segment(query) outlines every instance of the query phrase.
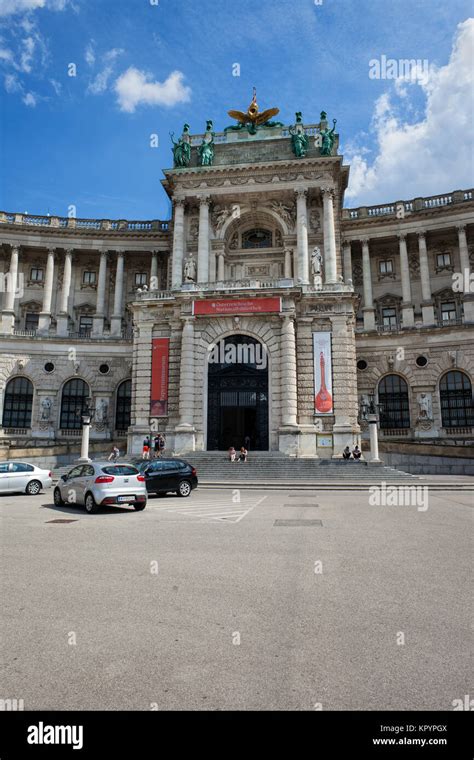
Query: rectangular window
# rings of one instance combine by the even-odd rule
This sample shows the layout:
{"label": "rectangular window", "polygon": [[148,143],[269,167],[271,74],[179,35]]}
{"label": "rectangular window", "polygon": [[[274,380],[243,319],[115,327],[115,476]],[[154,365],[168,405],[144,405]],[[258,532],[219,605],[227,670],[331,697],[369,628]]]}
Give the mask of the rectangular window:
{"label": "rectangular window", "polygon": [[457,316],[456,304],[453,302],[445,302],[441,304],[441,317],[443,322],[448,322],[456,320]]}
{"label": "rectangular window", "polygon": [[394,308],[384,308],[382,311],[382,318],[383,326],[389,329],[397,327],[397,310]]}
{"label": "rectangular window", "polygon": [[139,272],[141,273],[135,273],[135,285],[137,286],[146,285],[147,283],[147,273]]}
{"label": "rectangular window", "polygon": [[83,284],[87,284],[91,285],[96,284],[96,272],[94,271],[84,271],[83,274]]}
{"label": "rectangular window", "polygon": [[31,268],[30,273],[30,280],[36,282],[42,282],[43,280],[43,274],[44,270],[41,268]]}
{"label": "rectangular window", "polygon": [[449,252],[445,252],[443,253],[437,254],[437,264],[438,268],[450,267],[451,263],[451,257]]}
{"label": "rectangular window", "polygon": [[393,260],[388,259],[386,260],[380,260],[379,263],[379,273],[382,274],[389,274],[393,273]]}
{"label": "rectangular window", "polygon": [[90,316],[81,316],[79,326],[79,333],[83,336],[87,336],[91,334],[93,323],[93,318]]}
{"label": "rectangular window", "polygon": [[26,313],[25,318],[25,330],[33,332],[37,330],[39,322],[39,313]]}

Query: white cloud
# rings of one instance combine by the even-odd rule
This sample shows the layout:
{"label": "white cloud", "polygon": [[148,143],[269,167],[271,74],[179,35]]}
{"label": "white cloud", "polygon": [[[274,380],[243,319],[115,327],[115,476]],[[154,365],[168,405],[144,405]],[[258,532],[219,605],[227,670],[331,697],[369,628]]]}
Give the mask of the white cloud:
{"label": "white cloud", "polygon": [[21,91],[22,87],[20,82],[15,74],[7,74],[4,79],[5,89],[9,94]]}
{"label": "white cloud", "polygon": [[52,86],[54,90],[56,95],[58,96],[61,94],[62,90],[62,85],[58,81],[54,79],[50,79],[50,83]]}
{"label": "white cloud", "polygon": [[37,103],[37,97],[34,93],[30,92],[28,92],[23,98],[23,103],[29,107],[35,107]]}
{"label": "white cloud", "polygon": [[115,87],[119,105],[122,111],[133,113],[140,104],[171,107],[178,103],[189,102],[191,94],[191,88],[183,84],[184,74],[179,71],[173,71],[163,83],[151,81],[151,75],[134,67],[131,67],[116,80]]}
{"label": "white cloud", "polygon": [[65,9],[69,2],[69,0],[0,0],[0,17],[33,11],[39,8],[45,8],[52,10],[61,11]]}
{"label": "white cloud", "polygon": [[86,62],[89,66],[93,66],[96,60],[94,48],[94,43],[90,42],[87,47],[85,53],[85,58]]}
{"label": "white cloud", "polygon": [[[379,97],[375,104],[372,126],[376,136],[377,154],[371,163],[365,148],[347,145],[346,157],[351,164],[350,184],[346,195],[352,204],[364,205],[445,192],[472,186],[473,65],[472,54],[474,43],[474,19],[470,18],[458,25],[449,62],[442,67],[431,66],[428,76],[417,81],[395,81],[393,88]],[[421,88],[426,103],[423,118],[409,122],[407,118],[407,103],[413,88]]]}
{"label": "white cloud", "polygon": [[103,57],[104,61],[111,62],[115,61],[117,58],[125,52],[123,49],[119,48],[114,48],[105,53]]}
{"label": "white cloud", "polygon": [[107,66],[99,73],[89,85],[87,89],[87,93],[95,95],[101,94],[106,91],[108,84],[110,78],[113,73],[113,66]]}

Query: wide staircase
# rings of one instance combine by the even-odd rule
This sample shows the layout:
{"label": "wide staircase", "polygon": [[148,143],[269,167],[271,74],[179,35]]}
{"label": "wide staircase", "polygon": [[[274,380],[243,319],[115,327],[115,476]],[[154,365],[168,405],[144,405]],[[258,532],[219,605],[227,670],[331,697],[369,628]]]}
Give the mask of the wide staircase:
{"label": "wide staircase", "polygon": [[247,462],[230,462],[226,452],[211,452],[193,451],[180,456],[197,469],[200,484],[257,484],[269,487],[273,484],[306,485],[326,483],[333,486],[337,484],[358,484],[366,486],[383,482],[417,481],[417,477],[399,470],[380,464],[371,464],[365,461],[297,458],[289,457],[277,452],[250,452]]}

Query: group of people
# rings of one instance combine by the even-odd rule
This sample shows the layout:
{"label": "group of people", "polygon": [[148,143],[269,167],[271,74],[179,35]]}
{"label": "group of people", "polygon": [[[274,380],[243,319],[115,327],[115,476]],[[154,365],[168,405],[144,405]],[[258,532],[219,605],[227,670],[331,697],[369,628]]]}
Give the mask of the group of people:
{"label": "group of people", "polygon": [[347,460],[351,459],[351,457],[356,460],[360,460],[362,453],[359,447],[356,445],[351,453],[350,446],[346,446],[343,452],[343,457],[346,461]]}
{"label": "group of people", "polygon": [[248,457],[248,453],[247,449],[243,446],[241,447],[240,452],[237,452],[235,448],[231,446],[228,451],[229,461],[233,462],[237,461],[241,461],[246,462]]}
{"label": "group of people", "polygon": [[151,436],[146,436],[143,442],[142,457],[144,459],[157,458],[161,457],[165,450],[166,444],[165,435],[159,434],[153,438],[153,440]]}

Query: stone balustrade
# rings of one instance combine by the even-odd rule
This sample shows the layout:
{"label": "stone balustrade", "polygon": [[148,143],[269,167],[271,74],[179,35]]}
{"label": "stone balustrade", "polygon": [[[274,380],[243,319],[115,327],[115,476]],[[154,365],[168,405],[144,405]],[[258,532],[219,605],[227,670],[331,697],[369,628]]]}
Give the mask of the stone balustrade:
{"label": "stone balustrade", "polygon": [[27,226],[57,228],[66,228],[80,230],[133,232],[142,231],[146,232],[151,231],[168,231],[169,227],[169,221],[153,220],[136,220],[132,221],[122,220],[109,220],[85,219],[61,217],[47,215],[45,216],[23,214],[4,212],[0,212],[0,224],[14,224],[17,226]]}
{"label": "stone balustrade", "polygon": [[426,197],[427,198],[417,198],[410,200],[402,200],[392,203],[373,206],[363,206],[356,208],[345,208],[341,211],[343,220],[350,220],[384,216],[396,216],[401,206],[404,213],[414,213],[425,210],[438,208],[468,201],[472,201],[474,194],[474,190],[467,190],[465,191],[456,191],[452,193]]}

